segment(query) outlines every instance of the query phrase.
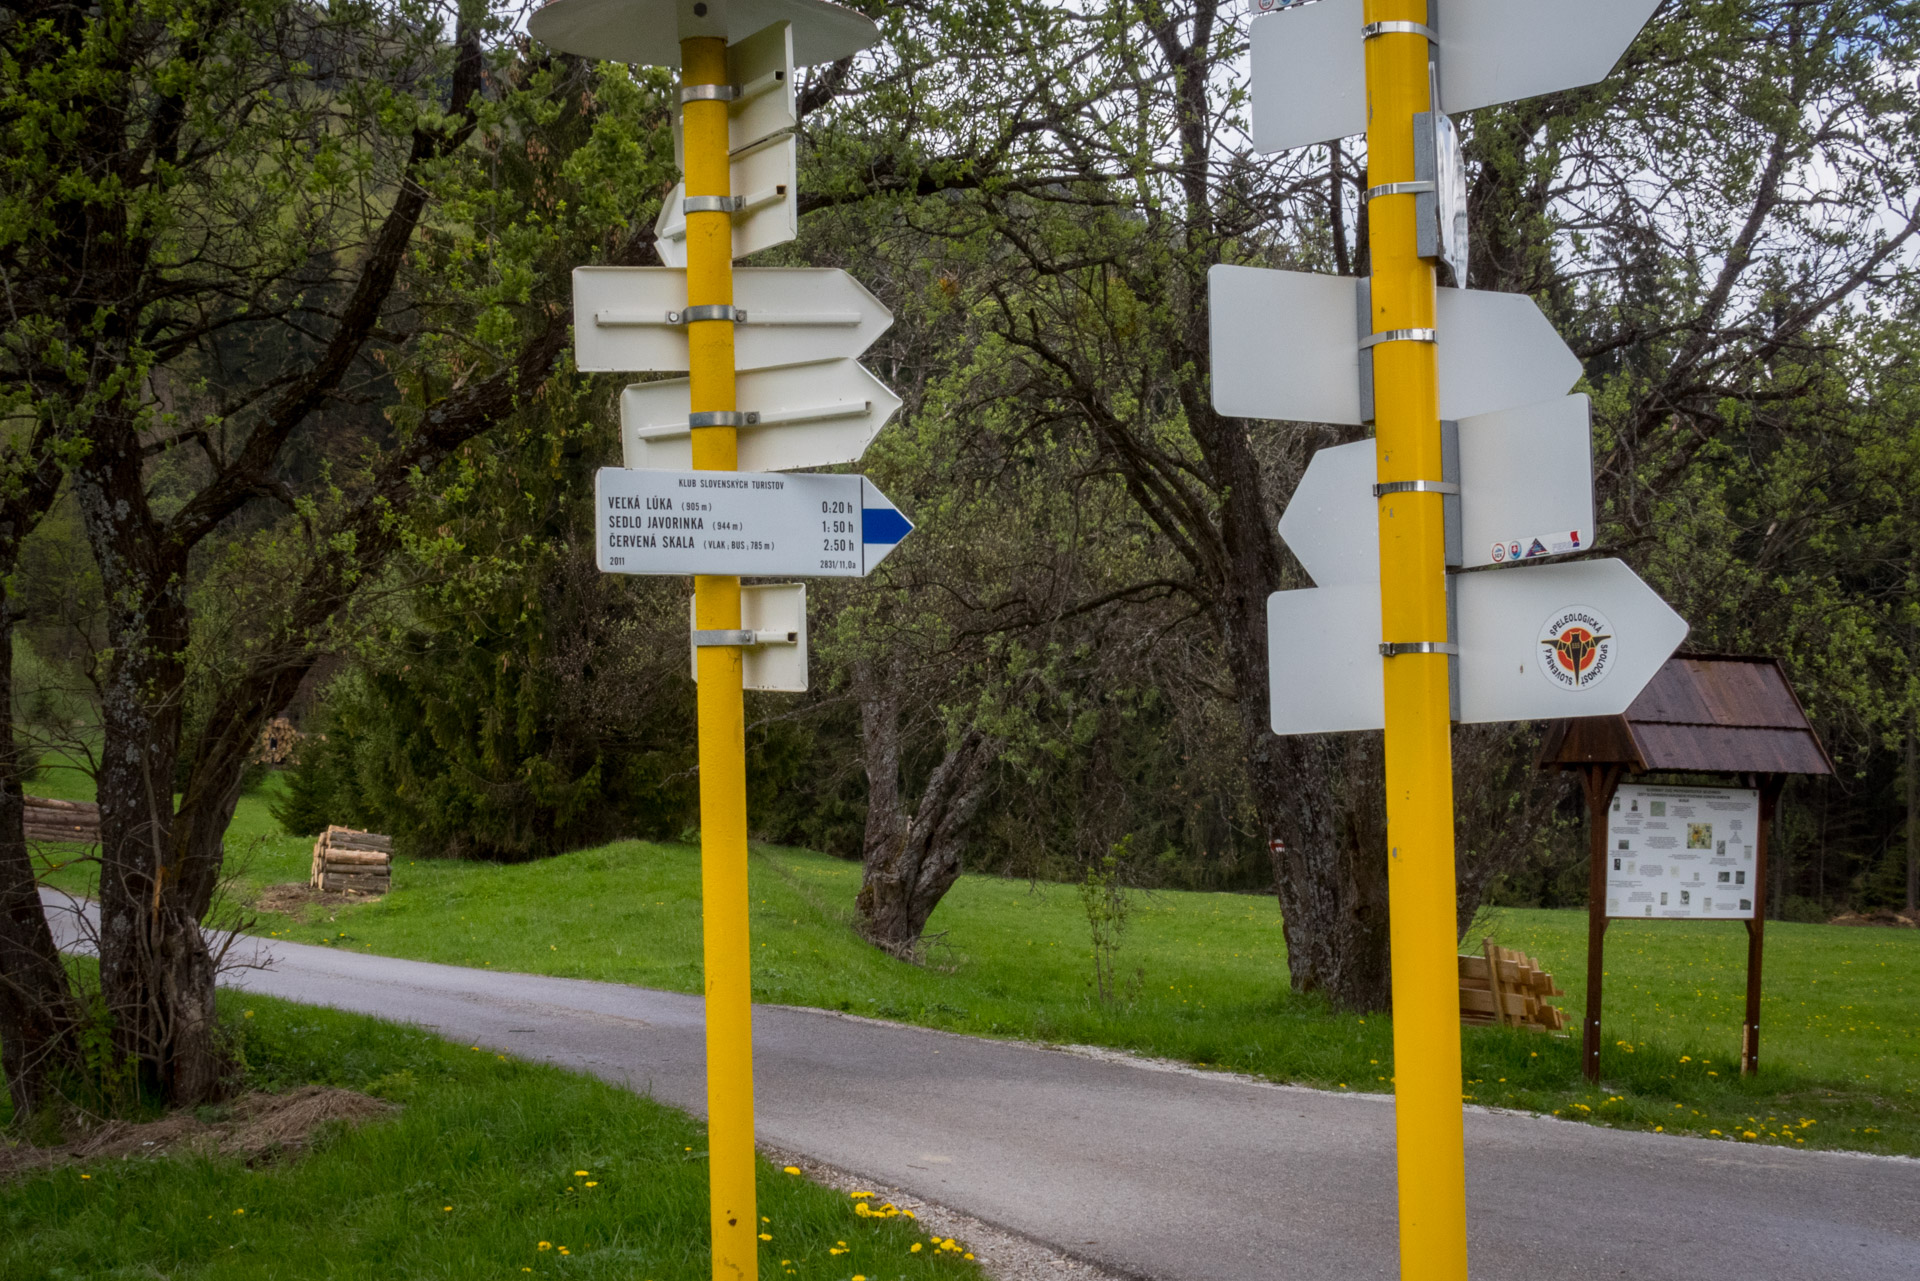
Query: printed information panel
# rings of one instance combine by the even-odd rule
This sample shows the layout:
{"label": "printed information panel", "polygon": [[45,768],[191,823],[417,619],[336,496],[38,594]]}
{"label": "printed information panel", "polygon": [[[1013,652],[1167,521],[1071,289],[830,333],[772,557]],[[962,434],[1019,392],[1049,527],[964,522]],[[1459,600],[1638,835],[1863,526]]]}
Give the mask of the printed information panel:
{"label": "printed information panel", "polygon": [[629,574],[863,577],[912,530],[910,522],[862,476],[605,468],[596,473],[596,553],[601,571]]}
{"label": "printed information panel", "polygon": [[1709,919],[1752,919],[1756,885],[1756,846],[1760,830],[1759,794],[1756,789],[1667,786],[1623,783],[1619,787],[1608,815],[1607,916],[1622,918]]}

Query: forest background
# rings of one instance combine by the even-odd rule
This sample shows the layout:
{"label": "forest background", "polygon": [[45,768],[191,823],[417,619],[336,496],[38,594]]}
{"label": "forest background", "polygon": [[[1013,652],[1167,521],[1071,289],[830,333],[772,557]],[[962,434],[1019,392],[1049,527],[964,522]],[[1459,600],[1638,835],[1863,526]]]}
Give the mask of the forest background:
{"label": "forest background", "polygon": [[[18,798],[45,761],[81,759],[100,777],[107,932],[102,993],[121,1055],[173,1098],[212,1089],[211,964],[186,941],[216,901],[224,827],[269,718],[288,712],[303,734],[282,819],[295,832],[334,822],[391,832],[404,855],[527,861],[623,835],[678,836],[697,822],[684,582],[599,575],[592,560],[592,472],[619,462],[617,379],[570,368],[568,268],[591,261],[651,265],[651,224],[674,177],[665,73],[586,63],[529,45],[509,7],[160,2],[9,11],[0,120],[9,129],[0,237],[10,301],[0,365],[8,433],[0,540],[12,708],[0,810],[0,1031],[18,1109],[26,1048],[58,1049],[86,1021],[26,920],[32,881]],[[928,913],[959,872],[1279,893],[1294,984],[1360,1009],[1385,1003],[1385,872],[1378,736],[1276,740],[1266,729],[1265,595],[1307,583],[1273,529],[1312,452],[1359,432],[1219,418],[1209,406],[1205,271],[1219,261],[1365,275],[1365,157],[1350,143],[1263,158],[1245,146],[1247,7],[1222,3],[914,3],[866,5],[885,33],[872,53],[801,77],[801,237],[751,264],[846,267],[897,317],[866,361],[906,404],[859,464],[919,525],[871,579],[810,583],[813,690],[748,699],[753,830],[865,862],[859,913],[872,942],[912,957]],[[1605,84],[1464,116],[1474,287],[1532,295],[1583,360],[1594,415],[1601,554],[1623,556],[1691,622],[1690,650],[1779,656],[1837,762],[1835,777],[1793,781],[1781,803],[1771,913],[1817,920],[1844,906],[1913,905],[1920,868],[1920,392],[1913,247],[1920,224],[1920,7],[1884,1],[1668,0]],[[1542,725],[1457,731],[1461,923],[1483,902],[1561,906],[1585,901],[1578,795],[1532,765]]]}

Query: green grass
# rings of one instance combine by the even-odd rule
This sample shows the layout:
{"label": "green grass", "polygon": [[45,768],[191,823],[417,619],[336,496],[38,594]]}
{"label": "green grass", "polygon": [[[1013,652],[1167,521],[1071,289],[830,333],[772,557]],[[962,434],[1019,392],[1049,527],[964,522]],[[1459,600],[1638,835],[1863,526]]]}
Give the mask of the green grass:
{"label": "green grass", "polygon": [[[1388,1091],[1392,1074],[1391,1019],[1335,1014],[1320,1000],[1290,993],[1277,903],[1267,896],[1173,892],[1138,894],[1119,962],[1136,998],[1110,1007],[1093,998],[1087,925],[1075,887],[964,876],[933,915],[930,965],[909,966],[860,943],[848,929],[859,867],[808,851],[756,847],[751,867],[756,1000],[844,1010],[962,1032],[1106,1046],[1334,1089]],[[1608,1124],[1768,1142],[1920,1155],[1920,932],[1769,923],[1761,1073],[1743,1082],[1736,1073],[1745,966],[1745,932],[1731,923],[1616,922],[1609,935],[1602,1089],[1580,1082],[1577,1041],[1498,1029],[1464,1029],[1465,1098]],[[439,962],[699,991],[701,970],[698,852],[690,847],[626,841],[522,866],[403,860],[387,898],[302,922],[262,916],[258,929],[275,937]],[[1497,920],[1498,941],[1542,958],[1569,994],[1556,1003],[1577,1017],[1584,1007],[1585,913],[1510,909]],[[243,797],[228,847],[246,863],[239,889],[306,877],[311,841],[278,836],[261,793]]]}
{"label": "green grass", "polygon": [[[0,1275],[12,1281],[161,1277],[182,1281],[292,1281],[299,1278],[602,1278],[701,1281],[708,1276],[705,1131],[680,1112],[583,1076],[507,1059],[373,1019],[223,992],[223,1014],[242,1029],[252,1081],[272,1089],[311,1081],[364,1090],[403,1104],[398,1116],[349,1129],[335,1125],[303,1156],[248,1165],[239,1159],[185,1156],[95,1161],[0,1185]],[[845,1281],[853,1277],[959,1281],[980,1276],[975,1264],[925,1247],[910,1218],[857,1217],[848,1197],[760,1163],[763,1276]]]}

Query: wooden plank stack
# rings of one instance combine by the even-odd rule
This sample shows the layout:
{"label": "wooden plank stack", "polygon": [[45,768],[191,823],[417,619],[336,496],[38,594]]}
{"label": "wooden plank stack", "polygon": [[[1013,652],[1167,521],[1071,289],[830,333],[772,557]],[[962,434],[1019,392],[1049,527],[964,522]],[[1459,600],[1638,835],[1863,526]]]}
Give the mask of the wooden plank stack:
{"label": "wooden plank stack", "polygon": [[323,892],[370,896],[386,894],[391,888],[391,837],[338,826],[329,826],[319,837],[314,848],[310,886]]}
{"label": "wooden plank stack", "polygon": [[100,838],[99,806],[95,803],[59,800],[26,796],[24,800],[24,836],[28,841],[67,842],[98,845]]}
{"label": "wooden plank stack", "polygon": [[1473,1025],[1506,1025],[1566,1035],[1567,1018],[1565,1012],[1547,1002],[1546,997],[1566,995],[1537,961],[1516,950],[1496,947],[1491,938],[1486,938],[1480,955],[1463,955],[1458,958],[1462,1023]]}

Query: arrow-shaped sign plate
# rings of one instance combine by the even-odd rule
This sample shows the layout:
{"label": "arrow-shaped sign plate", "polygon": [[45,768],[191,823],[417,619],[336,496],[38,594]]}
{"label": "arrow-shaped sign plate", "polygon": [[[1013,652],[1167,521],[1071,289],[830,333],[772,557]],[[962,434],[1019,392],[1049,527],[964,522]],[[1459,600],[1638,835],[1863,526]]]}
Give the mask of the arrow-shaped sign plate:
{"label": "arrow-shaped sign plate", "polygon": [[[1459,656],[1450,660],[1457,682],[1457,721],[1468,723],[1597,716],[1623,713],[1688,633],[1688,625],[1624,563],[1610,558],[1450,576]],[[1384,728],[1383,667],[1379,650],[1382,627],[1378,584],[1351,584],[1274,593],[1268,603],[1271,721],[1276,734],[1294,734]]]}
{"label": "arrow-shaped sign plate", "polygon": [[[735,329],[735,368],[744,371],[859,356],[891,325],[892,314],[847,272],[838,269],[740,268],[733,271],[735,306],[747,316]],[[573,272],[577,367],[588,372],[685,372],[689,367],[687,333],[677,316],[687,304],[686,272],[678,268],[580,267]]]}
{"label": "arrow-shaped sign plate", "polygon": [[1478,723],[1622,714],[1686,637],[1689,625],[1621,560],[1599,559],[1453,576],[1460,655],[1455,660],[1461,721]]}
{"label": "arrow-shaped sign plate", "polygon": [[1595,534],[1589,399],[1583,394],[1534,405],[1461,419],[1457,426],[1463,566],[1468,568],[1592,550]]}
{"label": "arrow-shaped sign plate", "polygon": [[[897,396],[856,361],[845,359],[742,373],[736,375],[736,404],[740,410],[758,415],[756,423],[737,429],[738,467],[745,471],[768,472],[827,466],[856,461],[902,403]],[[691,468],[690,381],[681,378],[627,386],[621,398],[623,457],[628,468]]]}
{"label": "arrow-shaped sign plate", "polygon": [[[1209,269],[1213,404],[1228,416],[1355,425],[1363,423],[1359,323],[1362,282],[1354,278],[1221,265]],[[1563,396],[1583,372],[1580,362],[1527,295],[1441,288],[1436,290],[1436,349],[1440,418],[1453,421]]]}
{"label": "arrow-shaped sign plate", "polygon": [[[790,23],[777,23],[726,49],[729,80],[737,95],[728,101],[729,153],[741,151],[761,141],[797,127],[797,118]],[[675,106],[672,125],[676,167],[685,172],[681,107]]]}
{"label": "arrow-shaped sign plate", "polygon": [[[736,260],[760,250],[791,241],[797,236],[797,143],[792,133],[767,139],[729,157],[730,190],[741,203],[732,215],[732,258]],[[685,182],[676,185],[664,201],[655,224],[657,254],[670,267],[686,266]]]}
{"label": "arrow-shaped sign plate", "polygon": [[[1659,0],[1428,0],[1439,38],[1436,56],[1442,111],[1452,114],[1589,84],[1604,78],[1657,7]],[[1256,150],[1273,153],[1365,132],[1364,0],[1319,0],[1266,13],[1251,23],[1252,139]]]}
{"label": "arrow-shaped sign plate", "polygon": [[706,574],[751,576],[858,577],[866,575],[912,531],[912,523],[863,476],[811,474],[783,475],[747,472],[647,470],[605,467],[595,475],[596,561],[603,572],[655,575]]}
{"label": "arrow-shaped sign plate", "polygon": [[[534,38],[554,48],[601,60],[679,68],[681,38],[691,35],[711,35],[739,43],[777,21],[792,23],[794,56],[801,65],[837,61],[871,45],[878,39],[878,27],[865,15],[826,0],[728,0],[704,23],[695,21],[682,28],[689,6],[682,0],[551,0],[531,13],[527,28]],[[709,5],[697,6],[698,17],[706,17]]]}

